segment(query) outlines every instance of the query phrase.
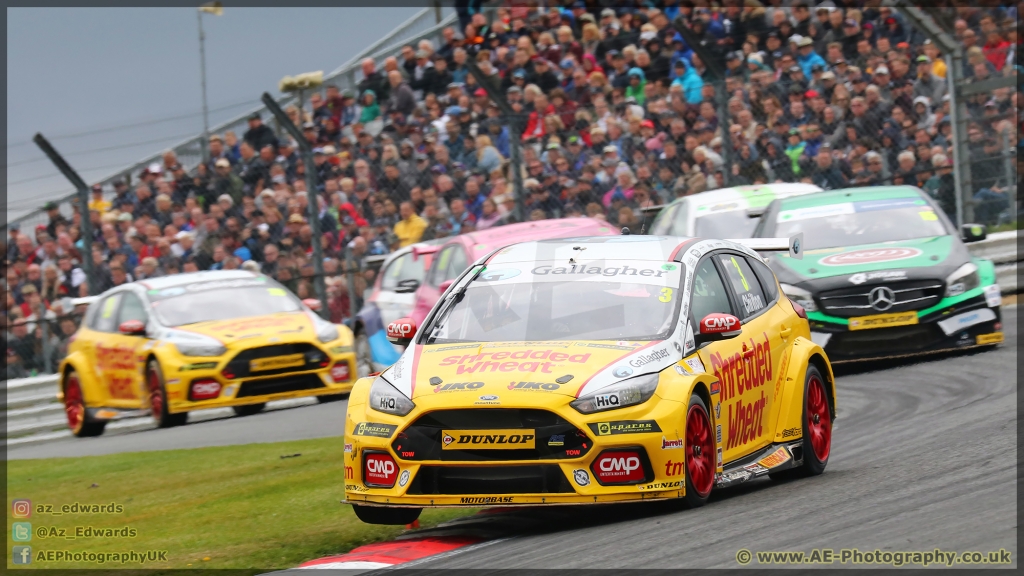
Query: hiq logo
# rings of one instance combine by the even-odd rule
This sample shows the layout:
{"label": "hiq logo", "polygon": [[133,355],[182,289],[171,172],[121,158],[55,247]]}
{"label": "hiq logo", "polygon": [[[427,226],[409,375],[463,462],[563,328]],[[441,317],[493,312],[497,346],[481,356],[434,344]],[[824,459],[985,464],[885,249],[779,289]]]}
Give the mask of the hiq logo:
{"label": "hiq logo", "polygon": [[27,499],[16,499],[12,501],[12,516],[16,518],[27,518],[31,516],[32,507],[31,506],[31,501]]}

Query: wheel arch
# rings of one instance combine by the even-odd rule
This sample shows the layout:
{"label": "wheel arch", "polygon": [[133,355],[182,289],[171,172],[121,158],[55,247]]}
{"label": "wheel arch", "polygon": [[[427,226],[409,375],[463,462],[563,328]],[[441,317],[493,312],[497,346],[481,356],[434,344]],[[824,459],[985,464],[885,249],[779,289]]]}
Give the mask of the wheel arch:
{"label": "wheel arch", "polygon": [[775,419],[773,428],[774,432],[773,441],[780,442],[793,436],[792,432],[788,435],[783,435],[786,430],[799,429],[802,436],[802,421],[806,372],[808,366],[816,366],[828,384],[826,388],[832,414],[834,419],[836,409],[834,375],[826,355],[822,348],[807,338],[797,337],[793,342],[781,369],[773,392],[776,405],[773,416]]}
{"label": "wheel arch", "polygon": [[86,358],[77,352],[70,355],[63,360],[58,370],[58,399],[63,401],[64,389],[67,377],[73,371],[77,373],[79,378],[79,382],[82,389],[83,400],[88,405],[86,398],[86,389],[90,387],[86,382],[92,382],[95,377],[94,372],[90,369],[83,368],[89,365]]}
{"label": "wheel arch", "polygon": [[813,365],[819,370],[826,381],[826,391],[832,420],[834,421],[836,417],[835,380],[830,364],[825,357],[823,351],[813,353],[808,360],[809,364]]}

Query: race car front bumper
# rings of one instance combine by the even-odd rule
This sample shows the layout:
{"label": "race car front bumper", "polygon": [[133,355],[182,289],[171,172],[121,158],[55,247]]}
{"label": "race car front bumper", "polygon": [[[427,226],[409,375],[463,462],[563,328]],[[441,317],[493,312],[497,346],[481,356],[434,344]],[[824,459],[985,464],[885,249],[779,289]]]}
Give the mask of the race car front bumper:
{"label": "race car front bumper", "polygon": [[812,339],[824,349],[833,364],[837,363],[900,357],[949,351],[996,344],[1003,341],[1000,307],[997,299],[985,294],[982,289],[977,289],[977,294],[949,302],[943,301],[930,309],[918,311],[915,323],[895,326],[864,329],[850,329],[850,319],[831,316],[818,312],[808,312]]}
{"label": "race car front bumper", "polygon": [[[605,503],[677,498],[685,496],[682,404],[655,396],[641,405],[590,415],[579,414],[560,399],[560,407],[550,407],[552,395],[538,394],[535,403],[482,408],[415,410],[403,419],[380,413],[363,405],[349,406],[344,451],[346,501],[351,504],[399,507],[465,507]],[[482,435],[532,436],[532,449],[486,449],[446,450],[439,445],[449,425]],[[510,424],[519,420],[519,429]]]}

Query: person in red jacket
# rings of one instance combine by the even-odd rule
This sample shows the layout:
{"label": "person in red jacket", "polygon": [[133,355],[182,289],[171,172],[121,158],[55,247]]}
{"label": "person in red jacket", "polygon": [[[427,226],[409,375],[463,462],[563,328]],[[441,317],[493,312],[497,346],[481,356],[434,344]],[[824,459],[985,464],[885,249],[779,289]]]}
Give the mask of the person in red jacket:
{"label": "person in red jacket", "polygon": [[998,30],[992,30],[987,34],[986,43],[983,47],[983,51],[987,60],[994,66],[997,71],[1001,71],[1006,63],[1008,50],[1010,46]]}
{"label": "person in red jacket", "polygon": [[547,115],[555,113],[555,108],[548,100],[547,96],[541,92],[534,99],[534,111],[530,113],[522,138],[523,142],[531,142],[542,139],[546,135],[544,119]]}

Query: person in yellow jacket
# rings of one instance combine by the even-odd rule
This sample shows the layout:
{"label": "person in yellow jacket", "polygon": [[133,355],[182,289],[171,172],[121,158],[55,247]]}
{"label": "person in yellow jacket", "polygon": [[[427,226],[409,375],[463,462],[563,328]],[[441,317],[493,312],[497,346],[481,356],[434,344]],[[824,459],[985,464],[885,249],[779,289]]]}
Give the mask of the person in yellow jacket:
{"label": "person in yellow jacket", "polygon": [[930,40],[926,40],[924,46],[924,51],[931,61],[932,67],[932,73],[937,77],[945,79],[946,77],[946,64],[938,49]]}
{"label": "person in yellow jacket", "polygon": [[96,210],[101,216],[112,210],[112,205],[110,201],[104,199],[102,185],[98,184],[93,184],[91,191],[91,197],[88,206],[90,211]]}
{"label": "person in yellow jacket", "polygon": [[427,221],[416,214],[413,205],[409,202],[401,202],[399,209],[401,220],[395,224],[393,230],[399,241],[399,247],[402,248],[420,241],[427,226]]}

